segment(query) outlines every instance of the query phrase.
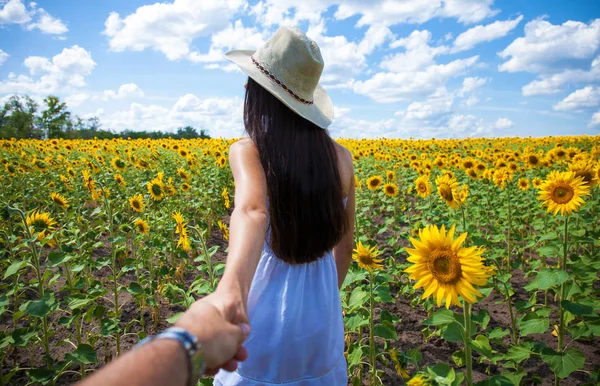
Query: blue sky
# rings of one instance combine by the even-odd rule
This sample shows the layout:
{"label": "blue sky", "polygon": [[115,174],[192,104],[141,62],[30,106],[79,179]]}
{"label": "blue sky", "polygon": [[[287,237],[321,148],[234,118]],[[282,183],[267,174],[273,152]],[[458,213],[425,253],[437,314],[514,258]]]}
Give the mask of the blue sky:
{"label": "blue sky", "polygon": [[230,49],[256,49],[282,25],[296,25],[319,44],[326,65],[321,82],[333,100],[336,115],[329,132],[335,137],[357,137],[445,138],[600,134],[600,2],[593,0],[567,1],[419,0],[271,0],[253,1],[242,0],[104,1],[44,0],[34,3],[21,0],[0,0],[0,101],[14,94],[33,96],[38,101],[50,93],[62,97],[74,113],[84,117],[99,116],[104,128],[120,131],[125,129],[173,131],[184,124],[207,130],[213,136],[233,137],[242,135],[242,106],[244,75],[222,57]]}

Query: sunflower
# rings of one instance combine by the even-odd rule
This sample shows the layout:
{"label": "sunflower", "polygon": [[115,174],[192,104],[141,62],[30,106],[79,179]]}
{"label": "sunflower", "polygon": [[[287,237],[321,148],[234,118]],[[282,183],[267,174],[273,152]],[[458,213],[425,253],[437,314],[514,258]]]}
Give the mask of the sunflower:
{"label": "sunflower", "polygon": [[569,171],[574,172],[576,177],[582,177],[584,182],[590,189],[594,187],[598,183],[598,179],[595,173],[594,166],[592,162],[583,160],[569,165]]}
{"label": "sunflower", "polygon": [[419,240],[411,237],[410,241],[415,248],[405,248],[409,255],[407,260],[414,264],[404,271],[409,273],[412,280],[417,280],[414,289],[424,287],[423,299],[434,295],[439,308],[445,298],[446,308],[453,304],[461,307],[458,294],[469,303],[474,303],[482,294],[477,291],[473,285],[484,285],[489,276],[484,267],[484,259],[481,255],[485,249],[476,246],[465,248],[461,247],[467,236],[467,231],[454,240],[455,225],[447,233],[444,225],[439,229],[434,224],[419,230]]}
{"label": "sunflower", "polygon": [[37,239],[41,240],[46,237],[46,234],[52,232],[55,228],[56,222],[51,218],[49,213],[45,212],[40,212],[36,210],[29,215],[26,219],[26,223],[29,227],[33,227],[34,232],[38,232]]}
{"label": "sunflower", "polygon": [[178,170],[177,168],[177,174],[178,176],[186,181],[188,181],[190,180],[190,176],[188,172],[184,169],[183,168],[179,168]]}
{"label": "sunflower", "polygon": [[367,179],[367,186],[369,190],[377,190],[380,186],[382,183],[382,177],[378,175],[376,175]]}
{"label": "sunflower", "polygon": [[543,182],[540,188],[538,200],[544,201],[544,205],[548,207],[547,211],[551,212],[555,215],[560,212],[563,216],[578,210],[580,206],[585,202],[581,197],[589,194],[590,188],[585,182],[583,177],[577,177],[574,172],[561,172],[553,171],[547,176],[547,180]]}
{"label": "sunflower", "polygon": [[418,374],[406,382],[406,386],[429,386],[432,384],[429,380],[425,375],[421,374]]}
{"label": "sunflower", "polygon": [[355,174],[354,176],[354,185],[355,189],[360,190],[362,187],[362,183]]}
{"label": "sunflower", "polygon": [[221,231],[223,235],[224,240],[228,241],[229,239],[229,230],[225,224],[220,220],[218,222],[218,226]]}
{"label": "sunflower", "polygon": [[509,169],[505,167],[501,167],[503,168],[496,169],[494,172],[493,177],[494,184],[500,188],[502,191],[505,187],[507,182],[508,182],[512,179],[512,175]]}
{"label": "sunflower", "polygon": [[468,185],[464,184],[463,184],[460,191],[459,190],[459,195],[458,199],[461,204],[464,204],[469,194]]}
{"label": "sunflower", "polygon": [[190,185],[184,182],[184,183],[181,184],[180,187],[182,191],[186,192],[190,190]]}
{"label": "sunflower", "polygon": [[138,194],[128,199],[131,208],[137,212],[139,213],[143,212],[144,208],[144,200],[142,194]]}
{"label": "sunflower", "polygon": [[125,186],[126,184],[126,182],[124,178],[121,174],[115,174],[114,178],[115,182],[122,186]]}
{"label": "sunflower", "polygon": [[116,157],[112,159],[111,164],[115,170],[124,171],[126,166],[125,162],[121,159],[118,157]]}
{"label": "sunflower", "polygon": [[149,233],[149,228],[150,230],[148,223],[144,220],[140,218],[138,218],[134,221],[134,225],[137,231],[142,234],[148,235]]}
{"label": "sunflower", "polygon": [[446,174],[436,178],[435,182],[437,186],[437,190],[441,198],[446,202],[449,207],[456,209],[459,207],[460,203],[458,199],[458,182],[453,178]]}
{"label": "sunflower", "polygon": [[430,184],[428,176],[424,175],[422,175],[415,180],[415,189],[417,193],[420,197],[425,198],[431,194],[432,188],[431,184]]}
{"label": "sunflower", "polygon": [[395,173],[392,171],[387,171],[386,174],[386,178],[391,181],[395,180]]}
{"label": "sunflower", "polygon": [[530,168],[533,168],[539,166],[541,162],[539,158],[536,154],[530,153],[531,154],[527,154],[525,158],[527,166]]}
{"label": "sunflower", "polygon": [[389,197],[396,197],[398,194],[398,187],[393,183],[386,183],[385,185],[384,183],[383,189],[384,193]]}
{"label": "sunflower", "polygon": [[225,187],[222,192],[222,196],[224,200],[224,205],[226,209],[229,209],[230,207],[230,203],[229,194],[227,188],[228,187]]}
{"label": "sunflower", "polygon": [[13,165],[9,163],[6,163],[5,166],[5,168],[8,174],[12,176],[14,176],[17,172],[17,168]]}
{"label": "sunflower", "polygon": [[221,167],[222,168],[226,166],[227,162],[227,160],[222,156],[221,156],[217,158],[216,162],[217,166]]}
{"label": "sunflower", "polygon": [[55,192],[51,193],[51,197],[52,201],[63,209],[67,209],[69,207],[68,200],[63,196],[57,193],[53,193]]}
{"label": "sunflower", "polygon": [[147,184],[148,191],[153,200],[157,201],[162,199],[165,195],[165,190],[163,182],[159,179],[155,178]]}
{"label": "sunflower", "polygon": [[518,181],[518,186],[520,190],[525,191],[529,189],[530,188],[530,184],[528,179],[526,178],[520,178]]}
{"label": "sunflower", "polygon": [[542,184],[542,179],[538,177],[537,177],[532,180],[533,187],[539,188]]}
{"label": "sunflower", "polygon": [[378,259],[377,256],[379,256],[381,252],[376,249],[376,247],[366,247],[359,241],[357,244],[357,248],[353,250],[352,258],[357,262],[359,266],[367,270],[372,273],[374,269],[383,269],[382,259]]}

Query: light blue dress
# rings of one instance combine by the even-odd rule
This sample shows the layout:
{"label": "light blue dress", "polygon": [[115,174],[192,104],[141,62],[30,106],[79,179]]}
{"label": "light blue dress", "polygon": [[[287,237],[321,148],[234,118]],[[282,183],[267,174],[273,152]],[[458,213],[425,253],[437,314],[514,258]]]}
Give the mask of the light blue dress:
{"label": "light blue dress", "polygon": [[332,251],[316,261],[300,265],[291,265],[276,257],[266,241],[248,295],[248,312],[251,328],[250,335],[244,344],[248,352],[248,359],[240,364],[235,372],[220,371],[216,376],[214,384],[226,386],[235,385],[338,386],[347,385],[347,364],[344,355],[344,325],[338,287],[337,271]]}

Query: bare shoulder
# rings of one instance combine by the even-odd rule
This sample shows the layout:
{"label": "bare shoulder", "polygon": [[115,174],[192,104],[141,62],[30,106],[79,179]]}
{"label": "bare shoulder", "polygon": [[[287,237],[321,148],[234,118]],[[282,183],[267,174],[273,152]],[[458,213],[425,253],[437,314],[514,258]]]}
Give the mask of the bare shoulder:
{"label": "bare shoulder", "polygon": [[229,152],[229,158],[231,162],[237,158],[241,158],[247,161],[252,160],[259,160],[258,151],[253,141],[249,138],[244,138],[230,145]]}

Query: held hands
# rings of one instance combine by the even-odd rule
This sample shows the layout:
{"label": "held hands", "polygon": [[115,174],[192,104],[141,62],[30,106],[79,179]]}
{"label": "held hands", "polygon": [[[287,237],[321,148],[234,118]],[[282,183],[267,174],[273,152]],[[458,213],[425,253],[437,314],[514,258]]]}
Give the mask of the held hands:
{"label": "held hands", "polygon": [[232,297],[218,291],[195,302],[179,319],[175,326],[184,328],[195,335],[203,346],[206,364],[206,375],[214,375],[221,368],[233,372],[237,367],[237,362],[245,360],[248,354],[242,344],[247,337],[250,331],[245,311],[239,302]]}

